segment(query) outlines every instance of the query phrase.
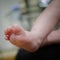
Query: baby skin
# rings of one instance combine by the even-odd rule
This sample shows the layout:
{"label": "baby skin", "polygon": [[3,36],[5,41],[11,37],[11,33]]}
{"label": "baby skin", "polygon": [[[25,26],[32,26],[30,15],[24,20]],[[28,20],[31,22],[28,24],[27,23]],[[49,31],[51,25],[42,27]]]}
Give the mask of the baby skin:
{"label": "baby skin", "polygon": [[11,26],[6,29],[4,33],[5,33],[5,39],[9,41],[13,44],[20,48],[22,48],[28,51],[32,52],[36,51],[39,47],[43,47],[42,46],[51,44],[55,43],[59,43],[60,41],[60,29],[56,30],[57,31],[53,31],[47,36],[48,37],[44,40],[38,37],[38,35],[36,35],[31,31],[32,32],[27,31],[26,32],[23,28],[16,24],[15,24]]}
{"label": "baby skin", "polygon": [[37,49],[38,49],[38,44],[39,46],[40,42],[39,38],[35,37],[35,35],[33,33],[26,31],[21,27],[16,24],[12,25],[12,26],[7,28],[5,31],[5,39],[9,41],[13,44],[28,51],[33,51]]}
{"label": "baby skin", "polygon": [[13,25],[7,28],[4,33],[5,33],[5,39],[9,41],[13,44],[20,48],[22,48],[28,51],[33,52],[35,51],[40,47],[46,44],[57,43],[55,42],[60,42],[60,29],[55,31],[53,31],[53,29],[59,21],[60,19],[60,0],[53,0],[49,6],[44,10],[36,20],[36,21],[31,30],[32,31],[26,31],[20,26],[16,24]]}

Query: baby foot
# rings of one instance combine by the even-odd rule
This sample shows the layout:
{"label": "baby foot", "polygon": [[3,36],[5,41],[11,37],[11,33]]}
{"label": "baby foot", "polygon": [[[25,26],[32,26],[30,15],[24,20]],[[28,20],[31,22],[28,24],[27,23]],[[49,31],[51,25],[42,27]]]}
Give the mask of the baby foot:
{"label": "baby foot", "polygon": [[29,51],[33,51],[37,49],[37,44],[36,39],[34,39],[31,33],[27,31],[26,31],[21,27],[20,27],[16,24],[15,24],[12,26],[7,28],[4,33],[5,33],[5,39],[9,41],[13,44],[19,47]]}

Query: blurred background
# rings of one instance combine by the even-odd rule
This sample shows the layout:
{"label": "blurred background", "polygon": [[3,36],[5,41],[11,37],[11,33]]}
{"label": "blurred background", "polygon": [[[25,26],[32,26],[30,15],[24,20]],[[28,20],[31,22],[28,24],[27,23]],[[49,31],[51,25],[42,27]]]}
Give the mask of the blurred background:
{"label": "blurred background", "polygon": [[50,0],[0,0],[0,60],[14,60],[19,48],[13,45],[4,39],[4,30],[9,26],[13,25],[15,23],[22,26],[25,30],[30,30],[32,26],[33,23],[42,11],[47,7],[50,2]]}

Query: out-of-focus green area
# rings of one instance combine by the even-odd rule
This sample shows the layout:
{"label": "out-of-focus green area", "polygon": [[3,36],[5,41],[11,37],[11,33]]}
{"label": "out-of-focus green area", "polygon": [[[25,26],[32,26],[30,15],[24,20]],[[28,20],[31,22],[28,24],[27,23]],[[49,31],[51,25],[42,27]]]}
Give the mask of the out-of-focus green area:
{"label": "out-of-focus green area", "polygon": [[15,23],[22,26],[24,29],[29,30],[30,30],[34,21],[36,20],[37,16],[39,16],[40,12],[45,9],[45,8],[48,4],[45,2],[46,3],[41,3],[40,0],[0,0],[0,60],[14,60],[14,59],[19,48],[18,48],[10,43],[4,39],[4,30],[9,26]]}

